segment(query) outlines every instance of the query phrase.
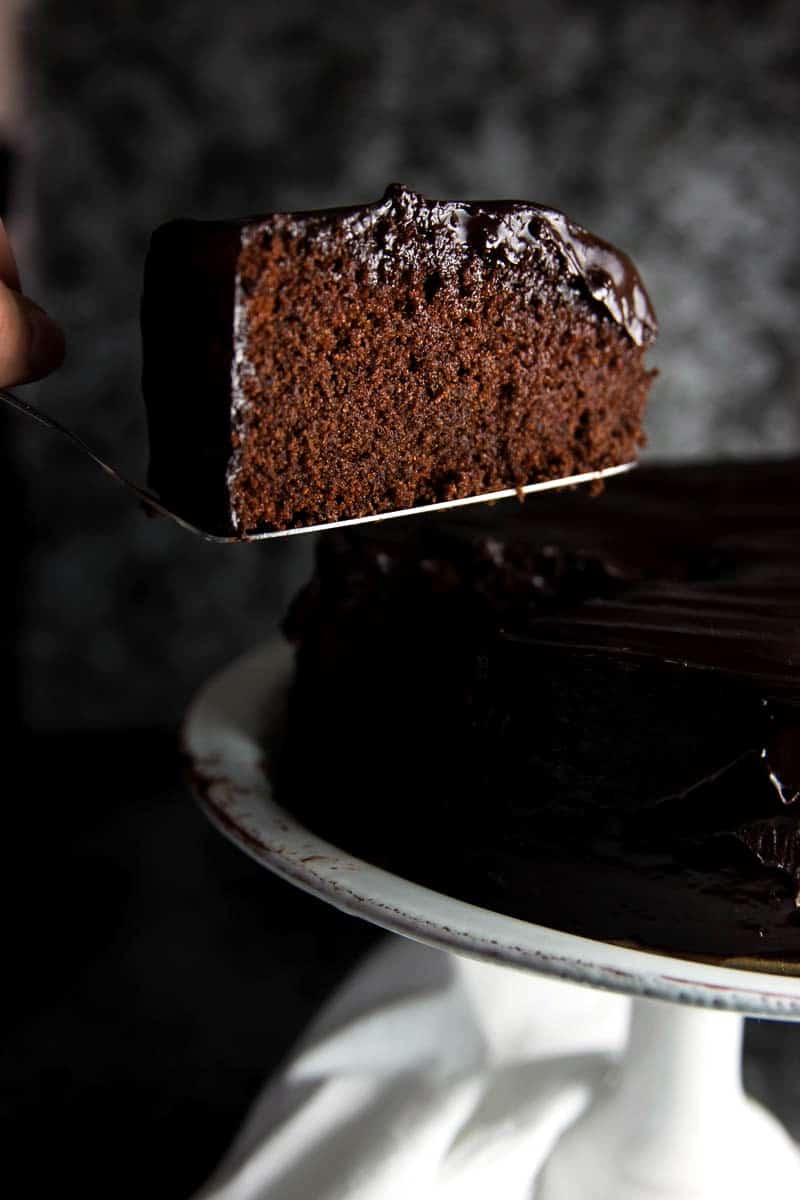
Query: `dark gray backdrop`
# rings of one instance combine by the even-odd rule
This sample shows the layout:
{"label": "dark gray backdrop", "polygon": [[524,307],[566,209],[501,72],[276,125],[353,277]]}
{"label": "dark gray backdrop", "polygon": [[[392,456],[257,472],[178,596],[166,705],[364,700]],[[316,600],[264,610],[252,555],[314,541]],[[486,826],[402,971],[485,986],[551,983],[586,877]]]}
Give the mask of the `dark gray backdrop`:
{"label": "dark gray backdrop", "polygon": [[[800,141],[798,134],[800,11],[794,4],[533,2],[369,3],[184,0],[42,0],[27,11],[30,165],[17,201],[34,217],[37,291],[70,332],[70,359],[62,375],[37,389],[38,399],[91,437],[107,456],[141,477],[146,455],[139,387],[138,299],[149,230],[174,215],[208,217],[372,199],[394,178],[437,197],[513,196],[548,201],[632,252],[650,287],[663,329],[654,360],[661,370],[648,417],[651,456],[744,455],[800,449],[798,316]],[[18,458],[25,537],[18,656],[23,721],[39,729],[173,723],[194,686],[215,666],[266,633],[308,564],[309,542],[233,548],[207,546],[140,514],[127,498],[46,434],[3,421]]]}
{"label": "dark gray backdrop", "polygon": [[[793,4],[675,3],[374,3],[151,0],[29,0],[26,11],[28,113],[25,172],[16,182],[17,234],[33,231],[24,251],[30,286],[68,326],[72,353],[64,373],[38,389],[38,400],[88,434],[115,462],[143,475],[146,451],[140,398],[137,312],[142,264],[150,229],[172,215],[210,216],[374,198],[391,178],[442,196],[514,195],[552,202],[633,252],[649,284],[663,324],[656,358],[662,370],[649,414],[652,455],[745,454],[798,450],[798,62],[800,11]],[[5,739],[7,853],[2,874],[6,969],[1,1117],[9,1133],[7,1175],[24,1172],[35,1194],[56,1194],[75,1178],[83,1196],[126,1197],[188,1195],[210,1171],[259,1086],[332,984],[371,937],[365,926],[281,883],[223,842],[190,805],[178,769],[174,726],[192,690],[208,671],[268,632],[308,563],[308,540],[271,546],[214,548],[151,520],[66,448],[0,413],[0,486],[6,519],[0,615],[0,690],[19,692],[18,729]],[[748,1022],[746,1084],[800,1134],[800,1076],[796,1030]]]}

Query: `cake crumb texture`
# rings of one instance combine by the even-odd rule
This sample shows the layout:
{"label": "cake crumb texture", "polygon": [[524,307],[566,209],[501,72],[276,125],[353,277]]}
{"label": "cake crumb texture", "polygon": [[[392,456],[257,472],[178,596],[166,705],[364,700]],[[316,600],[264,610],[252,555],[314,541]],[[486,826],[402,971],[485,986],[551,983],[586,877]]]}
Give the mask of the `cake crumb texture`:
{"label": "cake crumb texture", "polygon": [[[641,419],[651,375],[642,362],[644,349],[589,291],[541,222],[541,234],[528,208],[520,237],[515,209],[494,223],[457,205],[431,205],[403,189],[384,202],[382,224],[344,216],[321,222],[278,217],[244,233],[238,264],[236,379],[229,488],[235,524],[242,532],[307,525],[429,504],[612,466],[633,459],[642,442]],[[651,331],[636,325],[646,342]]]}

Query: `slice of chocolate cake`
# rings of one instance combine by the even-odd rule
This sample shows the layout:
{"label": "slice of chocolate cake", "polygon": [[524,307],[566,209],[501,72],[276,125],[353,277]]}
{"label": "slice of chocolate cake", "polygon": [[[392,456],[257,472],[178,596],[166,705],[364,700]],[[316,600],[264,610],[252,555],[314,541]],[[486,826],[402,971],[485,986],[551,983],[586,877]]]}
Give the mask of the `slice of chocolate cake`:
{"label": "slice of chocolate cake", "polygon": [[632,460],[642,439],[641,417],[652,374],[643,364],[643,352],[657,330],[652,308],[636,270],[627,257],[554,210],[525,203],[440,203],[393,185],[375,205],[311,213],[275,214],[230,223],[174,222],[155,232],[147,259],[142,313],[145,394],[151,441],[150,482],[164,503],[209,532],[240,535],[314,525],[472,496],[615,466]]}
{"label": "slice of chocolate cake", "polygon": [[317,573],[291,610],[286,631],[299,648],[286,747],[279,769],[283,803],[329,840],[412,879],[499,911],[580,934],[691,954],[800,959],[800,461],[640,469],[594,500],[580,493],[428,518],[409,524],[328,534],[320,541]]}

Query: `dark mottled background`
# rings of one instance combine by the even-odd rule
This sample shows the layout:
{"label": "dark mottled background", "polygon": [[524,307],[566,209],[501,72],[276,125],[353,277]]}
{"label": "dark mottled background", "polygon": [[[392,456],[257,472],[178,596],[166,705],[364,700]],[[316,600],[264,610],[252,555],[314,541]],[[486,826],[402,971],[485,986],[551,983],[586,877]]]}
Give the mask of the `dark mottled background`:
{"label": "dark mottled background", "polygon": [[[799,326],[800,10],[794,3],[593,3],[517,0],[453,3],[226,2],[223,9],[209,0],[42,0],[28,9],[29,170],[24,193],[35,214],[34,261],[42,298],[69,328],[70,360],[62,375],[38,389],[38,399],[86,433],[111,458],[141,477],[147,460],[139,385],[138,303],[144,254],[151,228],[175,214],[207,217],[375,198],[396,178],[435,196],[513,196],[551,202],[631,252],[649,284],[663,329],[653,361],[661,368],[648,419],[652,456],[740,455],[800,448]],[[308,553],[308,544],[221,548],[198,544],[177,530],[144,519],[128,499],[41,431],[15,429],[29,542],[25,562],[25,606],[19,644],[24,719],[37,727],[174,722],[195,684],[214,666],[260,637],[283,606]]]}
{"label": "dark mottled background", "polygon": [[[16,235],[29,288],[67,326],[71,354],[63,373],[28,393],[91,439],[113,461],[142,478],[146,463],[137,314],[143,261],[151,228],[174,215],[209,217],[376,198],[390,179],[442,197],[509,196],[548,201],[631,252],[647,280],[663,325],[648,425],[652,456],[743,455],[800,451],[800,302],[800,7],[793,3],[518,0],[383,2],[200,0],[30,0],[22,5],[25,101],[13,198]],[[7,542],[0,605],[0,677],[15,716],[5,742],[6,858],[3,873],[7,986],[2,1111],[14,1162],[27,1173],[26,1194],[53,1194],[74,1182],[82,1195],[183,1196],[208,1172],[260,1082],[331,984],[369,939],[366,929],[270,878],[211,832],[185,799],[175,757],[174,727],[193,689],[214,668],[267,633],[308,566],[309,540],[248,547],[211,547],[142,514],[126,496],[46,433],[0,412],[0,484]],[[752,1024],[746,1060],[747,1082],[800,1134],[800,1048],[794,1031]]]}

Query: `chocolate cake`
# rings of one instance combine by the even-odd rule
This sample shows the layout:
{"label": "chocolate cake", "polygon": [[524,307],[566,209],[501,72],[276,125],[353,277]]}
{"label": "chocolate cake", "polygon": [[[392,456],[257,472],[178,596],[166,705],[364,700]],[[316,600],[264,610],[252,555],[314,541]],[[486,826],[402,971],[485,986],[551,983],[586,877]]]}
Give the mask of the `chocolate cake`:
{"label": "chocolate cake", "polygon": [[277,769],[283,803],[333,843],[410,878],[492,909],[572,932],[685,954],[800,961],[800,460],[773,463],[641,468],[596,499],[577,493],[501,505],[328,534],[320,541],[316,574],[291,609],[285,629],[297,646],[297,674],[291,697],[286,745]]}
{"label": "chocolate cake", "polygon": [[642,360],[657,327],[647,294],[629,258],[552,209],[518,202],[434,202],[395,184],[377,204],[311,213],[273,214],[235,222],[173,222],[154,233],[146,267],[142,315],[145,396],[151,441],[150,483],[164,503],[209,532],[244,536],[415,507],[605,468],[631,461],[641,440],[641,416],[652,374]]}

